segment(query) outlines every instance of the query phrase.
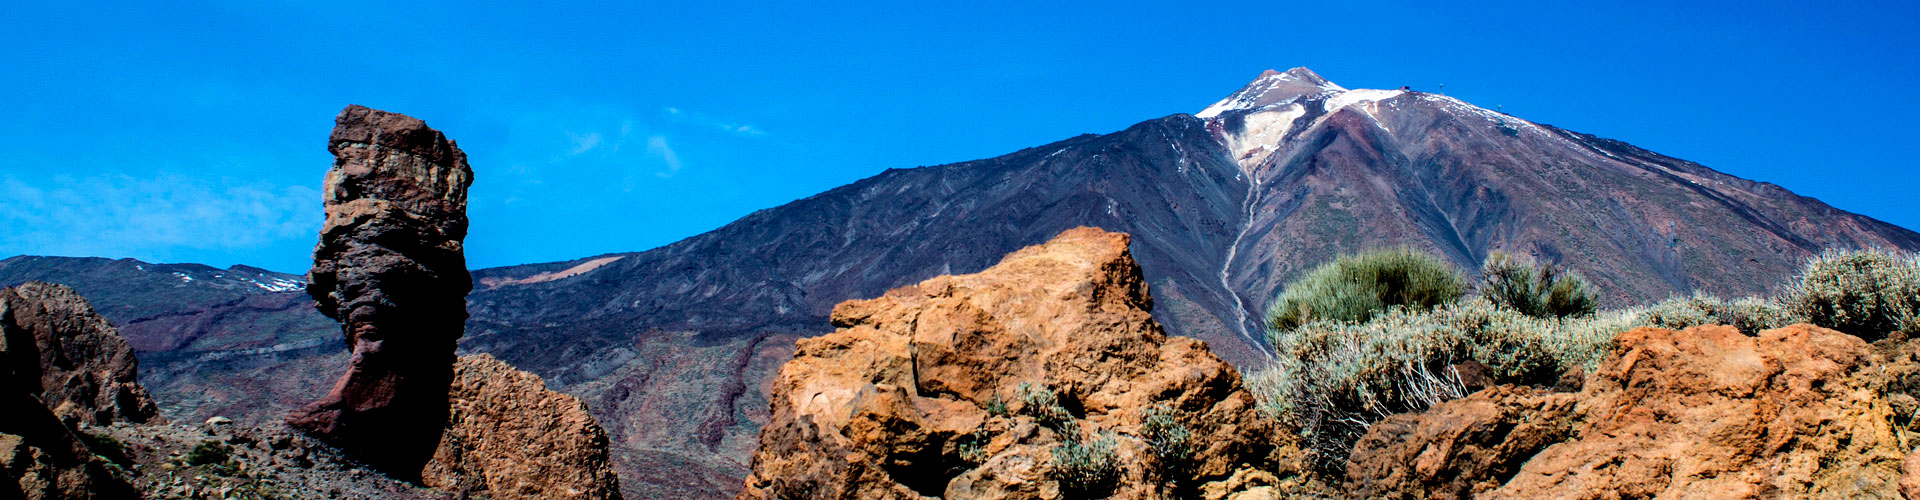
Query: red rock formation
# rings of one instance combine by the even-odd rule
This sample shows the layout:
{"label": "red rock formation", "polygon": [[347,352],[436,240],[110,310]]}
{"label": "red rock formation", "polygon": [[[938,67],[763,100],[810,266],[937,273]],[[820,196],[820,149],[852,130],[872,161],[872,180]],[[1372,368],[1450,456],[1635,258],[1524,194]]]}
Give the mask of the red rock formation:
{"label": "red rock formation", "polygon": [[586,405],[572,396],[548,390],[540,377],[516,369],[484,353],[462,357],[455,367],[449,424],[432,461],[427,464],[423,483],[443,490],[476,493],[498,500],[544,499],[619,500],[619,482],[609,459],[607,434],[588,412]]}
{"label": "red rock formation", "polygon": [[157,406],[137,380],[138,363],[130,346],[104,318],[95,313],[88,301],[66,286],[31,282],[0,290],[0,332],[4,332],[7,349],[32,358],[10,362],[12,376],[63,420],[94,425],[106,425],[115,421],[143,423],[158,417]]}
{"label": "red rock formation", "polygon": [[1491,388],[1418,414],[1394,416],[1374,426],[1355,448],[1347,471],[1356,491],[1378,498],[1895,498],[1906,448],[1896,431],[1888,400],[1881,395],[1883,376],[1868,345],[1857,337],[1808,325],[1796,325],[1748,337],[1727,326],[1697,327],[1679,331],[1643,327],[1621,334],[1613,354],[1596,368],[1579,394],[1550,394],[1515,388]]}
{"label": "red rock formation", "polygon": [[462,336],[466,314],[464,296],[473,288],[461,248],[467,228],[466,195],[473,176],[459,147],[418,119],[351,105],[339,114],[328,148],[337,158],[324,183],[326,215],[307,288],[324,314],[340,322],[351,357],[350,366],[326,397],[292,413],[287,423],[337,445],[396,477],[413,480],[434,452],[447,414],[447,391],[452,378],[456,340]]}
{"label": "red rock formation", "polygon": [[[1271,488],[1269,465],[1271,422],[1261,416],[1235,370],[1194,339],[1167,337],[1149,314],[1151,300],[1125,235],[1082,227],[1063,233],[1048,243],[1020,250],[980,274],[938,277],[867,300],[842,303],[832,313],[838,332],[798,342],[796,354],[774,381],[772,421],[765,428],[742,499],[803,498],[1051,498],[1094,495],[1129,498],[1236,494],[1237,489]],[[1076,464],[1071,451],[1090,451]]]}

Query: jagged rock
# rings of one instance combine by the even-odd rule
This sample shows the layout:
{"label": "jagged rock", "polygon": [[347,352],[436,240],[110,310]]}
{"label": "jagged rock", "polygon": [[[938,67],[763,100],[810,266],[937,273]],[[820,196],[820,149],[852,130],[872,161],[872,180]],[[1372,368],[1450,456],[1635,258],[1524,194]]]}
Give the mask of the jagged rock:
{"label": "jagged rock", "polygon": [[477,493],[499,500],[538,499],[570,499],[603,500],[621,498],[618,481],[609,461],[607,435],[578,398],[547,389],[539,376],[516,369],[484,353],[461,357],[455,368],[455,377],[450,394],[451,406],[449,422],[436,454],[423,473],[425,484],[444,490]]}
{"label": "jagged rock", "polygon": [[84,299],[62,285],[30,283],[0,290],[0,499],[114,499],[139,497],[123,473],[91,451],[71,425],[157,420],[155,406],[135,379],[137,367],[130,348]]}
{"label": "jagged rock", "polygon": [[[774,383],[771,421],[765,428],[741,499],[846,498],[1053,498],[1100,495],[1115,498],[1163,498],[1178,495],[1224,497],[1271,485],[1247,479],[1247,471],[1269,469],[1271,422],[1263,417],[1235,371],[1198,340],[1167,336],[1149,314],[1152,304],[1126,235],[1081,227],[1012,254],[980,274],[937,277],[875,299],[842,303],[832,312],[836,333],[797,342],[796,357],[782,368]],[[1068,468],[1061,452],[1099,447],[1110,442],[1111,453],[1092,452],[1081,468]],[[1150,429],[1184,429],[1184,439],[1171,439]],[[1145,423],[1150,412],[1163,415],[1156,426]],[[1087,482],[1062,481],[1076,470]],[[1044,401],[1049,390],[1058,404]]]}
{"label": "jagged rock", "polygon": [[434,452],[447,412],[447,392],[455,359],[454,350],[467,316],[464,297],[473,288],[461,245],[467,229],[466,195],[473,176],[459,147],[419,119],[351,105],[339,114],[328,148],[337,158],[324,183],[325,219],[307,289],[322,313],[340,322],[351,357],[350,366],[328,395],[291,414],[288,423],[333,443],[395,477],[414,478]]}
{"label": "jagged rock", "polygon": [[1512,386],[1497,386],[1457,400],[1444,402],[1422,413],[1394,415],[1372,425],[1365,436],[1357,442],[1348,460],[1347,473],[1359,498],[1420,498],[1468,500],[1500,486],[1502,480],[1517,472],[1523,463],[1547,446],[1566,440],[1571,431],[1576,395]]}
{"label": "jagged rock", "polygon": [[[1895,431],[1891,405],[1880,393],[1885,381],[1867,344],[1857,337],[1809,325],[1794,325],[1749,337],[1728,326],[1703,326],[1680,331],[1641,327],[1621,334],[1613,353],[1588,376],[1580,394],[1543,394],[1510,387],[1489,389],[1418,414],[1392,417],[1373,427],[1355,448],[1348,473],[1356,490],[1387,498],[1773,498],[1896,498],[1905,448]],[[1561,418],[1573,420],[1563,439],[1551,439]],[[1575,400],[1572,414],[1564,410],[1567,397]]]}
{"label": "jagged rock", "polygon": [[64,421],[104,426],[114,421],[141,423],[157,418],[157,406],[137,380],[138,362],[131,347],[103,317],[95,313],[89,302],[66,286],[31,281],[16,287],[0,289],[0,333],[4,333],[7,352],[24,358],[9,360],[9,376],[52,409]]}

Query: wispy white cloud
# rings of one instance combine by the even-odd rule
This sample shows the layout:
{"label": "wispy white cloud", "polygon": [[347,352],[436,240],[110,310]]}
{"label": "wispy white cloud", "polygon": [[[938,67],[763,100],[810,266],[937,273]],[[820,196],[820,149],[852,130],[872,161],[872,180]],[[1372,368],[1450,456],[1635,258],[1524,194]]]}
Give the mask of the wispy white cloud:
{"label": "wispy white cloud", "polygon": [[665,137],[656,135],[648,138],[648,154],[658,156],[665,164],[667,170],[655,172],[656,176],[663,178],[671,178],[681,170],[683,165],[677,154],[668,144]]}
{"label": "wispy white cloud", "polygon": [[323,218],[319,190],[309,187],[207,180],[175,174],[163,174],[147,177],[112,175],[77,178],[58,176],[47,182],[30,182],[11,175],[0,177],[0,255],[27,254],[137,257],[148,259],[167,259],[180,249],[241,251],[261,248],[290,239],[309,239],[316,233]]}
{"label": "wispy white cloud", "polygon": [[568,154],[572,155],[580,155],[592,150],[601,144],[602,140],[602,135],[597,132],[592,132],[585,134],[568,134],[573,144],[573,146]]}
{"label": "wispy white cloud", "polygon": [[668,118],[674,121],[691,125],[698,127],[710,129],[734,135],[749,137],[758,137],[768,135],[765,131],[749,124],[743,124],[719,119],[699,113],[685,110],[675,107],[665,107],[664,111]]}

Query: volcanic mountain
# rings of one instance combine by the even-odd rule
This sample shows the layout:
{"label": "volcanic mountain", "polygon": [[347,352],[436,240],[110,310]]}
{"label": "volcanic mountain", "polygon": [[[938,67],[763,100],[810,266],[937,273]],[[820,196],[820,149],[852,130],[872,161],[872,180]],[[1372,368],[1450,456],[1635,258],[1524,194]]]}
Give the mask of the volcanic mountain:
{"label": "volcanic mountain", "polygon": [[[1396,244],[1433,251],[1469,270],[1496,249],[1532,255],[1580,270],[1616,305],[1699,291],[1728,295],[1760,294],[1821,248],[1875,246],[1920,251],[1920,234],[1835,208],[1768,183],[1745,180],[1626,144],[1505,115],[1441,95],[1403,90],[1348,90],[1304,68],[1270,72],[1197,114],[1174,114],[1104,135],[1085,135],[984,160],[892,171],[742,218],[724,227],[649,251],[475,271],[464,350],[492,354],[586,400],[610,433],[628,497],[727,498],[740,487],[757,428],[767,420],[766,380],[791,353],[793,338],[832,331],[826,319],[833,305],[939,275],[979,272],[1007,253],[1080,225],[1132,234],[1132,251],[1149,281],[1157,318],[1171,333],[1203,339],[1223,358],[1247,367],[1266,360],[1259,321],[1265,305],[1286,281],[1340,253]],[[19,257],[0,262],[0,286],[31,279],[67,283],[92,299],[141,352],[143,379],[172,418],[277,419],[293,403],[323,392],[339,349],[314,347],[339,336],[299,293],[274,290],[289,277],[244,269],[191,268],[194,274],[134,261]]]}

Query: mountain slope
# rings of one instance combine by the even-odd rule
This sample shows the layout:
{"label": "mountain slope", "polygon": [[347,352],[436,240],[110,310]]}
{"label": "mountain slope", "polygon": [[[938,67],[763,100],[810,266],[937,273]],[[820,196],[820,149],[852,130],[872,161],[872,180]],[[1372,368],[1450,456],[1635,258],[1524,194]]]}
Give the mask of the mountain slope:
{"label": "mountain slope", "polygon": [[[1839,210],[1767,183],[1748,181],[1614,141],[1526,121],[1430,93],[1342,88],[1303,68],[1271,72],[1198,114],[1161,117],[1106,135],[1086,135],[985,160],[888,172],[737,220],[727,226],[655,250],[477,271],[463,351],[490,353],[586,401],[609,432],[628,497],[726,498],[739,488],[758,426],[767,420],[767,379],[791,353],[793,339],[832,330],[825,318],[833,305],[938,275],[979,272],[1007,253],[1083,224],[1128,233],[1154,299],[1154,316],[1174,334],[1203,339],[1225,359],[1246,366],[1264,362],[1258,318],[1283,283],[1337,254],[1391,244],[1434,250],[1469,270],[1494,249],[1532,254],[1578,268],[1618,305],[1700,290],[1729,295],[1762,293],[1820,247],[1837,246],[1920,249],[1920,234]],[[32,279],[71,284],[118,324],[140,352],[143,379],[173,418],[196,419],[219,413],[243,419],[277,419],[290,405],[319,394],[342,353],[337,327],[314,312],[305,296],[226,280],[228,272],[256,282],[291,278],[195,268],[185,281],[168,269],[134,261],[21,257],[0,262],[0,286]]]}

